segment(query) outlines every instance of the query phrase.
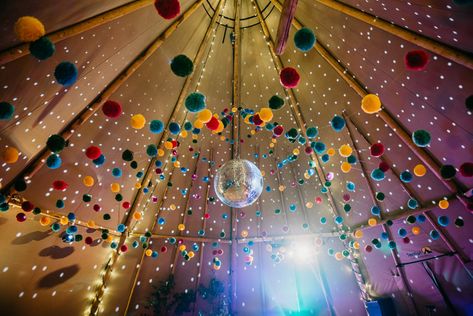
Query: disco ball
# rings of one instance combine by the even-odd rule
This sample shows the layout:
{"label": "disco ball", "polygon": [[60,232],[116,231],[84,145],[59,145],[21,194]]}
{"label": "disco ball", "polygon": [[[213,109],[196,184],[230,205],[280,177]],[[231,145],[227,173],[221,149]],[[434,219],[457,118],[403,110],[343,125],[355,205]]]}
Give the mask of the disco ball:
{"label": "disco ball", "polygon": [[261,173],[257,166],[248,160],[240,159],[235,159],[227,162],[218,170],[214,180],[214,189],[219,199],[225,204],[234,208],[242,208],[255,202],[261,194],[263,187],[263,178]]}

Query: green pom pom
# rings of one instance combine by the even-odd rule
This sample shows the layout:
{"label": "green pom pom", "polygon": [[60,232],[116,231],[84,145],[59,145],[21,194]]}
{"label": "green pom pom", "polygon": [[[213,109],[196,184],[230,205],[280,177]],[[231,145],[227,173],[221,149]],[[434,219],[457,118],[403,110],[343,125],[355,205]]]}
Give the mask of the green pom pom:
{"label": "green pom pom", "polygon": [[84,194],[82,199],[84,203],[85,202],[87,203],[90,202],[92,199],[92,195],[88,194]]}
{"label": "green pom pom", "polygon": [[382,192],[377,192],[376,195],[376,199],[379,201],[383,201],[385,198],[385,194]]}
{"label": "green pom pom", "polygon": [[268,104],[269,108],[270,108],[273,110],[277,110],[281,109],[284,105],[285,104],[283,99],[280,97],[276,95],[274,95],[269,99]]}
{"label": "green pom pom", "polygon": [[175,75],[182,77],[186,77],[192,73],[193,71],[193,62],[187,56],[183,55],[179,55],[175,57],[174,57],[172,61],[171,62],[171,69]]}
{"label": "green pom pom", "polygon": [[27,186],[26,181],[24,179],[20,179],[16,181],[14,185],[14,189],[19,192],[22,192],[26,190]]}
{"label": "green pom pom", "polygon": [[8,120],[12,118],[15,108],[13,105],[7,102],[0,102],[0,120]]}
{"label": "green pom pom", "polygon": [[146,152],[149,157],[156,157],[158,152],[157,146],[153,144],[151,144],[147,146]]}
{"label": "green pom pom", "polygon": [[290,129],[290,130],[286,132],[286,137],[289,139],[293,139],[297,138],[298,134],[298,133],[297,129],[293,128]]}
{"label": "green pom pom", "polygon": [[448,180],[449,180],[455,177],[456,173],[456,170],[454,166],[450,165],[443,165],[440,169],[440,173],[443,179]]}
{"label": "green pom pom", "polygon": [[54,134],[49,137],[46,144],[49,150],[55,153],[59,153],[60,152],[65,148],[66,144],[66,142],[62,136]]}
{"label": "green pom pom", "polygon": [[313,31],[308,28],[304,27],[297,31],[294,36],[294,41],[296,48],[303,52],[306,52],[313,48],[314,44],[315,46],[316,38],[313,32]]}
{"label": "green pom pom", "polygon": [[128,150],[125,150],[122,154],[122,159],[125,161],[132,161],[133,159],[133,153],[132,151],[127,149]]}
{"label": "green pom pom", "polygon": [[202,111],[206,106],[205,100],[206,100],[205,96],[203,94],[196,92],[194,92],[187,96],[186,100],[185,101],[185,105],[186,109],[190,112],[195,113]]}
{"label": "green pom pom", "polygon": [[33,42],[31,42],[29,48],[31,55],[40,60],[45,60],[52,56],[55,52],[55,45],[46,37],[42,37],[37,40]]}
{"label": "green pom pom", "polygon": [[306,130],[306,134],[308,138],[314,138],[318,135],[318,131],[316,127],[310,127]]}
{"label": "green pom pom", "polygon": [[431,136],[429,132],[425,130],[416,130],[412,135],[413,142],[419,147],[426,147],[430,144],[431,140]]}

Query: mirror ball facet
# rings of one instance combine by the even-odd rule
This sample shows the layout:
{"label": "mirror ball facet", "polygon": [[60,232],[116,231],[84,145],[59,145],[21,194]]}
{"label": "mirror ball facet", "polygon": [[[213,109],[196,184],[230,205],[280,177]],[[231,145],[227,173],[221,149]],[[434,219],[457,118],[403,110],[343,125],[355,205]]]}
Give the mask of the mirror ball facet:
{"label": "mirror ball facet", "polygon": [[241,159],[235,159],[227,162],[217,171],[214,181],[214,189],[219,199],[225,204],[234,208],[241,208],[253,204],[258,198],[261,195],[263,187],[263,177],[261,172],[255,164],[247,160]]}

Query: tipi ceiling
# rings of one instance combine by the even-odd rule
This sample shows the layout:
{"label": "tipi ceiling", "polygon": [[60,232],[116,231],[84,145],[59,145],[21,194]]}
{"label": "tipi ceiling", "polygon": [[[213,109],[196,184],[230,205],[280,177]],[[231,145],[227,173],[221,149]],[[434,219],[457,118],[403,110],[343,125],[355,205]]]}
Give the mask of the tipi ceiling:
{"label": "tipi ceiling", "polygon": [[[197,293],[185,315],[213,315],[223,305],[220,315],[366,315],[365,303],[388,297],[394,302],[397,315],[470,315],[472,308],[472,174],[473,32],[469,22],[473,12],[471,1],[285,0],[214,0],[180,1],[180,13],[172,19],[162,18],[151,1],[27,1],[0,3],[0,101],[15,106],[11,117],[0,119],[2,211],[0,215],[0,279],[2,315],[88,314],[93,315],[125,315],[180,314],[172,303],[158,314],[153,296],[172,275],[174,283],[171,294]],[[229,207],[220,201],[214,188],[215,173],[228,161],[239,156],[256,164],[264,177],[263,192],[256,202],[242,209]],[[15,24],[21,16],[33,16],[44,24],[46,37],[55,44],[55,53],[44,61],[34,57],[14,33]],[[226,127],[216,134],[186,107],[186,98],[195,91],[206,96],[206,108]],[[296,5],[284,53],[277,55],[278,29],[289,4]],[[78,79],[70,86],[59,85],[55,67],[66,60],[78,69]],[[176,76],[170,66],[173,57],[183,54],[193,60],[193,72],[187,77]],[[308,28],[316,35],[316,45],[303,53],[293,40],[298,30]],[[257,125],[257,120],[274,94],[285,100],[283,108],[271,111],[273,118]],[[411,70],[406,63],[406,53],[424,51],[429,61],[422,70]],[[279,72],[290,66],[300,74],[300,83],[292,89],[282,85]],[[225,288],[214,302],[201,289],[216,280]],[[119,102],[123,111],[116,119],[104,115],[103,106],[107,101]],[[55,156],[47,142],[55,133],[67,141],[66,147]],[[383,107],[370,114],[360,106],[367,97],[380,99]],[[85,151],[92,146],[99,147],[102,158],[90,160]],[[414,135],[418,132],[431,136],[428,144],[420,145]],[[164,131],[157,133],[149,128],[154,119],[164,124]],[[131,122],[140,113],[147,121],[141,129]],[[51,156],[62,161],[59,167],[52,169]],[[280,137],[275,136],[275,125],[285,128]],[[174,133],[170,123],[177,123],[182,130]],[[64,189],[53,188],[58,181],[68,186]],[[382,155],[372,154],[375,148],[385,149]],[[126,151],[134,153],[132,159],[124,159]],[[334,117],[345,124],[338,130]],[[295,128],[295,140],[286,133]],[[309,128],[318,134],[310,138]]]}

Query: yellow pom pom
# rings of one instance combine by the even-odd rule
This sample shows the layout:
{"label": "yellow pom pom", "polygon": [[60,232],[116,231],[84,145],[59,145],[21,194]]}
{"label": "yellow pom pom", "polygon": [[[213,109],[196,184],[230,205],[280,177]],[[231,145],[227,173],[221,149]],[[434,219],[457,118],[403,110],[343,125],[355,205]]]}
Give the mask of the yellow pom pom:
{"label": "yellow pom pom", "polygon": [[298,148],[294,148],[296,149],[293,149],[293,154],[295,155],[299,155],[300,153],[299,149]]}
{"label": "yellow pom pom", "polygon": [[193,128],[202,129],[204,125],[204,124],[201,120],[197,119],[196,121],[195,119],[193,126],[195,127]]}
{"label": "yellow pom pom", "polygon": [[356,230],[354,233],[354,237],[358,239],[363,237],[363,231],[361,230]]}
{"label": "yellow pom pom", "polygon": [[343,256],[341,252],[337,252],[336,254],[335,252],[335,257],[337,261],[339,261],[343,260]]}
{"label": "yellow pom pom", "polygon": [[263,122],[267,122],[271,121],[273,117],[273,113],[271,109],[269,108],[262,108],[259,113],[260,118]]}
{"label": "yellow pom pom", "polygon": [[353,248],[358,250],[360,247],[360,246],[359,242],[355,241],[353,244]]}
{"label": "yellow pom pom", "polygon": [[138,189],[142,188],[141,187],[141,183],[140,182],[136,182],[135,184],[135,188]]}
{"label": "yellow pom pom", "polygon": [[189,258],[193,258],[195,255],[196,254],[192,251],[191,251],[187,254]]}
{"label": "yellow pom pom", "polygon": [[335,149],[331,148],[330,147],[327,151],[327,153],[329,156],[333,156],[335,153]]}
{"label": "yellow pom pom", "polygon": [[175,168],[180,168],[180,162],[179,161],[175,161],[173,164]]}
{"label": "yellow pom pom", "polygon": [[169,210],[176,210],[176,205],[175,204],[171,204],[169,208],[171,209]]}
{"label": "yellow pom pom", "polygon": [[60,224],[63,225],[67,225],[68,223],[69,222],[67,217],[64,216],[60,218]]}
{"label": "yellow pom pom", "polygon": [[141,129],[145,126],[146,122],[146,121],[145,117],[141,114],[137,114],[133,116],[132,115],[131,122],[131,126],[135,129]]}
{"label": "yellow pom pom", "polygon": [[285,186],[284,185],[280,185],[278,188],[280,192],[283,192],[285,190]]}
{"label": "yellow pom pom", "polygon": [[307,202],[306,205],[306,207],[310,209],[311,208],[313,207],[313,203],[311,202]]}
{"label": "yellow pom pom", "polygon": [[44,216],[40,218],[40,223],[42,226],[46,226],[50,225],[51,221],[49,217]]}
{"label": "yellow pom pom", "polygon": [[419,164],[414,167],[413,171],[416,176],[421,177],[425,175],[427,171],[425,166],[421,164]]}
{"label": "yellow pom pom", "polygon": [[7,163],[12,164],[18,161],[19,155],[19,153],[17,149],[13,147],[8,147],[4,149],[2,155],[2,160]]}
{"label": "yellow pom pom", "polygon": [[255,135],[256,133],[256,131],[255,130],[251,130],[250,133],[251,135]]}
{"label": "yellow pom pom", "polygon": [[373,94],[369,94],[362,98],[362,100],[361,107],[364,112],[368,114],[373,114],[379,112],[381,109],[381,102],[378,96],[377,96]]}
{"label": "yellow pom pom", "polygon": [[412,233],[415,235],[419,235],[421,231],[420,227],[416,226],[415,225],[412,229]]}
{"label": "yellow pom pom", "polygon": [[343,157],[347,157],[351,155],[353,150],[352,149],[349,144],[343,144],[339,149],[339,154]]}
{"label": "yellow pom pom", "polygon": [[438,204],[439,208],[443,209],[447,209],[449,207],[449,203],[448,200],[440,200]]}
{"label": "yellow pom pom", "polygon": [[158,149],[158,156],[160,157],[164,156],[165,153],[163,149],[159,148],[161,149]]}
{"label": "yellow pom pom", "polygon": [[210,110],[206,109],[205,109],[198,113],[197,117],[202,123],[206,123],[210,121],[212,117],[212,112]]}
{"label": "yellow pom pom", "polygon": [[214,270],[220,270],[221,266],[218,266],[214,264],[213,267]]}
{"label": "yellow pom pom", "polygon": [[133,218],[136,220],[140,220],[142,217],[141,213],[139,212],[134,212],[133,214]]}
{"label": "yellow pom pom", "polygon": [[151,249],[147,249],[145,252],[145,255],[149,257],[152,255],[153,251]]}
{"label": "yellow pom pom", "polygon": [[185,229],[185,225],[183,224],[179,224],[177,227],[178,230],[180,231],[184,231]]}
{"label": "yellow pom pom", "polygon": [[180,137],[185,138],[188,136],[188,132],[184,130],[180,132]]}
{"label": "yellow pom pom", "polygon": [[95,181],[93,177],[91,176],[85,176],[83,180],[83,184],[87,187],[89,187],[93,186]]}
{"label": "yellow pom pom", "polygon": [[120,192],[120,185],[117,183],[112,183],[111,186],[111,190],[113,193],[117,193]]}
{"label": "yellow pom pom", "polygon": [[37,18],[30,16],[24,16],[19,18],[15,24],[15,32],[17,37],[20,41],[27,42],[32,42],[37,40],[45,35],[45,29],[43,24]]}
{"label": "yellow pom pom", "polygon": [[250,116],[249,115],[244,118],[244,123],[249,124],[250,124]]}
{"label": "yellow pom pom", "polygon": [[222,132],[224,128],[223,122],[219,120],[219,124],[217,128],[217,129],[213,132],[217,134]]}
{"label": "yellow pom pom", "polygon": [[173,148],[173,146],[172,142],[168,141],[167,140],[164,144],[164,147],[169,150]]}
{"label": "yellow pom pom", "polygon": [[186,250],[186,245],[183,244],[178,247],[178,248],[181,252],[185,250]]}
{"label": "yellow pom pom", "polygon": [[231,111],[234,113],[236,113],[238,110],[238,108],[236,107],[232,107]]}
{"label": "yellow pom pom", "polygon": [[274,146],[274,143],[273,143],[269,144],[270,149],[271,148],[274,148],[275,144]]}
{"label": "yellow pom pom", "polygon": [[91,228],[95,228],[96,226],[96,224],[94,220],[89,220],[87,223],[87,227]]}
{"label": "yellow pom pom", "polygon": [[346,173],[350,172],[351,168],[352,168],[350,164],[348,162],[344,162],[341,164],[341,168],[342,172]]}
{"label": "yellow pom pom", "polygon": [[368,221],[368,225],[372,227],[377,225],[377,220],[374,218],[370,218]]}
{"label": "yellow pom pom", "polygon": [[241,236],[242,238],[246,238],[248,235],[248,231],[246,230],[242,230],[241,232]]}

